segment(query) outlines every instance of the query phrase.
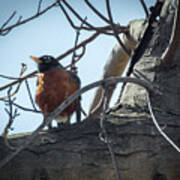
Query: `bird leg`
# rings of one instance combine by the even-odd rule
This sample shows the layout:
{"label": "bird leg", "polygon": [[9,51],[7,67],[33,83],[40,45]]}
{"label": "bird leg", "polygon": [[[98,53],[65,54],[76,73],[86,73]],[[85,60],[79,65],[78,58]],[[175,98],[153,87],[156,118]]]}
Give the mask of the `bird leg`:
{"label": "bird leg", "polygon": [[76,117],[76,122],[79,123],[81,122],[81,104],[80,100],[81,102],[81,97],[78,97],[75,101]]}

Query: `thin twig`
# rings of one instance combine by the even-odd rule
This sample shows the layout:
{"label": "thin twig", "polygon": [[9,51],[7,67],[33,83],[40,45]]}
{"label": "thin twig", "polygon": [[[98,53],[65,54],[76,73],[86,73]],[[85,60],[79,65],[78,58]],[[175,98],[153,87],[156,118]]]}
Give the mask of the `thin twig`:
{"label": "thin twig", "polygon": [[69,97],[60,105],[51,113],[50,113],[48,117],[45,118],[44,123],[43,123],[29,136],[27,138],[24,143],[15,150],[15,152],[10,153],[10,154],[0,161],[0,168],[4,167],[4,165],[5,165],[10,161],[18,154],[30,144],[38,135],[41,130],[46,126],[51,123],[51,121],[67,107],[76,99],[82,94],[89,90],[98,86],[103,86],[105,83],[108,87],[109,84],[115,84],[120,82],[124,83],[125,82],[134,83],[139,85],[151,92],[152,90],[156,95],[156,93],[159,94],[159,90],[155,89],[154,89],[153,85],[138,79],[130,78],[116,77],[112,77],[110,78],[104,79],[90,84],[81,89],[78,90]]}
{"label": "thin twig", "polygon": [[78,20],[82,22],[88,27],[92,29],[96,29],[94,26],[87,22],[86,21],[84,22],[84,20],[71,6],[68,2],[67,4],[67,1],[63,0],[62,1],[65,5],[75,16],[75,18],[76,16]]}
{"label": "thin twig", "polygon": [[[32,109],[25,107],[22,106],[14,102],[12,102],[12,105],[18,108],[19,109],[23,110],[24,111],[38,113],[43,113],[41,111]],[[4,100],[0,100],[7,103],[9,101],[2,99]]]}
{"label": "thin twig", "polygon": [[141,3],[146,15],[146,20],[149,16],[149,14],[148,9],[144,1],[145,0],[140,0]]}
{"label": "thin twig", "polygon": [[138,78],[140,79],[141,78],[146,81],[150,83],[151,83],[150,79],[147,78],[143,73],[136,69],[134,69],[133,75]]}
{"label": "thin twig", "polygon": [[[74,50],[72,57],[71,66],[71,70],[76,72],[75,64],[77,61],[78,59],[79,61],[82,56],[83,54],[84,56],[85,51],[82,52],[81,55],[77,55],[76,52],[76,50]],[[80,34],[80,29],[78,30],[76,30],[76,36],[74,45],[74,49],[76,49],[76,47],[77,47]],[[87,17],[85,17],[83,22],[81,23],[80,27],[82,27],[84,23],[87,19]],[[83,50],[85,50],[85,46],[83,46]],[[76,59],[77,57],[77,60]]]}
{"label": "thin twig", "polygon": [[[84,26],[80,27],[75,25],[69,15],[66,10],[63,6],[59,0],[58,2],[60,8],[63,12],[68,21],[72,27],[73,28],[77,30],[82,29],[90,31],[94,31],[94,30],[100,33],[102,33],[108,35],[112,35],[114,34],[107,31],[113,30],[109,27],[111,26],[100,27],[96,27],[87,22],[83,24],[86,24],[86,26]],[[74,15],[79,21],[83,22],[83,18],[70,6],[67,2],[64,2],[64,3],[66,6]],[[116,24],[118,30],[120,27],[120,31],[124,29],[124,27],[122,27],[122,28],[117,25]]]}
{"label": "thin twig", "polygon": [[88,38],[77,45],[77,46],[70,49],[56,58],[57,60],[61,60],[62,59],[68,55],[74,52],[74,50],[76,50],[82,47],[83,47],[98,37],[100,34],[99,32],[96,32]]}
{"label": "thin twig", "polygon": [[125,52],[130,56],[131,56],[131,51],[128,49],[126,47],[122,42],[118,35],[118,31],[116,29],[114,24],[112,15],[110,5],[109,0],[106,0],[106,6],[110,22],[112,29],[114,33],[114,35],[116,38],[118,42]]}
{"label": "thin twig", "polygon": [[2,78],[10,80],[18,80],[20,78],[18,77],[8,76],[0,74],[0,78]]}
{"label": "thin twig", "polygon": [[103,20],[107,23],[110,24],[110,21],[102,14],[87,0],[85,0],[86,4],[91,8],[93,12],[97,15]]}
{"label": "thin twig", "polygon": [[[64,14],[66,18],[70,24],[73,28],[78,30],[79,29],[81,28],[77,26],[76,26],[71,19],[69,15],[63,6],[60,1],[57,1],[58,4],[60,8]],[[80,27],[82,28],[87,30],[87,28],[85,27]]]}
{"label": "thin twig", "polygon": [[[18,12],[14,11],[11,16],[6,20],[8,21],[4,21],[6,22],[1,26],[0,30],[1,30],[11,21],[16,14]],[[1,32],[2,31],[0,31],[0,32]]]}
{"label": "thin twig", "polygon": [[30,100],[32,106],[35,111],[37,111],[34,101],[32,97],[32,96],[29,85],[28,80],[26,78],[25,82],[28,93]]}
{"label": "thin twig", "polygon": [[[85,24],[88,26],[84,26],[80,27],[75,25],[69,15],[66,10],[61,3],[62,2],[58,0],[57,3],[58,3],[60,8],[63,12],[68,21],[72,27],[73,28],[77,30],[79,29],[83,29],[89,31],[94,31],[108,35],[113,35],[114,37],[114,33],[111,32],[112,30],[111,26],[109,25],[102,27],[96,27],[86,22]],[[83,18],[70,6],[67,2],[63,1],[66,6],[75,16],[79,21],[83,22]],[[114,24],[114,28],[115,27],[117,32],[120,33],[126,33],[127,31],[127,27],[121,26],[117,24]]]}
{"label": "thin twig", "polygon": [[[8,34],[6,33],[9,32],[16,27],[17,27],[30,21],[40,16],[45,13],[52,8],[56,6],[57,2],[56,2],[54,3],[53,3],[40,12],[35,14],[35,15],[32,16],[22,21],[19,21],[19,19],[16,23],[5,28],[1,28],[0,31],[0,35],[4,35],[6,34],[2,34],[4,33]],[[6,20],[6,24],[7,26],[7,22]],[[14,15],[13,16],[14,18]]]}
{"label": "thin twig", "polygon": [[23,81],[28,78],[32,77],[37,74],[38,71],[33,71],[33,72],[21,78],[18,78],[17,80],[7,84],[4,86],[0,87],[0,91],[4,90],[14,85]]}
{"label": "thin twig", "polygon": [[[82,58],[86,51],[86,46],[83,46],[82,48],[82,52],[80,54],[76,54],[76,58],[74,62],[75,65],[81,58]],[[71,67],[71,62],[70,64],[64,67],[66,69],[67,69]]]}
{"label": "thin twig", "polygon": [[163,137],[176,151],[180,153],[180,148],[166,135],[161,128],[158,123],[154,115],[151,104],[149,94],[148,92],[147,97],[148,108],[153,122],[158,131]]}
{"label": "thin twig", "polygon": [[[102,112],[102,116],[100,120],[100,125],[102,132],[103,136],[105,134],[107,134],[106,131],[104,124],[104,123],[106,119],[106,112],[108,108],[108,99],[107,98],[108,94],[107,96],[108,90],[106,88],[108,87],[104,88],[103,87],[104,92],[102,100],[103,108]],[[106,136],[105,141],[106,142],[107,142],[106,138],[107,138]]]}
{"label": "thin twig", "polygon": [[10,87],[7,94],[8,99],[6,104],[9,108],[9,111],[6,107],[5,110],[9,117],[9,120],[5,128],[3,133],[4,141],[7,146],[8,147],[12,150],[16,149],[9,143],[7,136],[9,131],[10,128],[11,130],[11,127],[16,117],[20,115],[19,114],[16,108],[14,112],[13,109],[13,101],[16,99],[12,100],[11,99],[11,93],[12,87]]}
{"label": "thin twig", "polygon": [[[19,80],[20,79],[27,69],[27,67],[24,63],[20,64],[22,65],[21,71],[19,76]],[[15,91],[10,94],[9,95],[9,96],[13,96],[19,91],[21,84],[21,82],[19,82],[19,83],[15,90],[13,90]],[[1,100],[9,97],[5,96],[4,97],[0,97],[0,101]],[[11,85],[10,87],[12,87]]]}
{"label": "thin twig", "polygon": [[[83,41],[74,48],[74,47],[70,49],[64,53],[57,57],[57,60],[61,60],[67,56],[74,52],[74,50],[76,50],[83,47],[98,37],[100,34],[101,33],[97,32],[95,33],[85,40]],[[7,84],[4,86],[0,87],[0,91],[4,90],[10,87],[11,86],[12,86],[25,80],[26,79],[31,78],[29,77],[34,77],[38,72],[39,71],[34,71],[25,76],[21,78],[18,78],[17,80]]]}
{"label": "thin twig", "polygon": [[[108,86],[107,88],[105,84],[104,88],[103,105],[102,116],[100,120],[100,124],[101,130],[102,132],[100,133],[101,135],[100,139],[102,140],[103,139],[103,143],[104,141],[107,145],[111,156],[113,166],[116,172],[117,180],[121,180],[122,179],[120,173],[119,167],[114,153],[111,141],[109,138],[108,134],[105,127],[105,123],[104,125],[106,118],[106,112],[108,108]],[[102,137],[103,135],[103,138]]]}
{"label": "thin twig", "polygon": [[88,116],[84,109],[81,107],[81,111],[84,116],[87,117]]}
{"label": "thin twig", "polygon": [[37,12],[37,14],[39,14],[41,9],[42,1],[44,0],[39,0]]}
{"label": "thin twig", "polygon": [[18,23],[16,24],[20,23],[21,19],[23,18],[23,16],[19,16],[19,17],[16,23]]}

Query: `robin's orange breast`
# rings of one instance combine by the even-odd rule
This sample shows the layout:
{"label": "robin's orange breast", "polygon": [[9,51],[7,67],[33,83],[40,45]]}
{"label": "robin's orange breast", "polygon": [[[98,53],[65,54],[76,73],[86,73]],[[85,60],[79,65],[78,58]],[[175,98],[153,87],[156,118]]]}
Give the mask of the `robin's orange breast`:
{"label": "robin's orange breast", "polygon": [[[69,72],[62,69],[57,68],[45,72],[40,74],[38,80],[38,84],[36,92],[36,98],[35,100],[38,105],[42,111],[42,112],[47,113],[49,113],[53,111],[66,99],[76,91],[79,87],[79,86],[76,81],[75,81],[71,78],[71,74]],[[60,115],[63,116],[69,116],[74,112],[75,108],[75,102],[74,102],[68,106]]]}

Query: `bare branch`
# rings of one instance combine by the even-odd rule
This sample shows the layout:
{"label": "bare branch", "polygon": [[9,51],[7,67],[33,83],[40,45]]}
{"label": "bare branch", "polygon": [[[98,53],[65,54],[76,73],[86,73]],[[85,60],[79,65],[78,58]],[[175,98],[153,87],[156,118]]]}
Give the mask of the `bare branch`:
{"label": "bare branch", "polygon": [[141,40],[138,45],[134,52],[134,53],[129,66],[126,74],[128,75],[126,76],[130,76],[130,75],[133,71],[134,66],[138,61],[141,57],[145,51],[148,44],[153,35],[152,30],[153,32],[153,23],[159,15],[161,11],[163,5],[163,1],[157,1],[149,18],[148,19],[148,24],[146,29]]}
{"label": "bare branch", "polygon": [[19,17],[16,23],[18,23],[16,24],[20,23],[21,19],[23,18],[23,16],[19,16]]}
{"label": "bare branch", "polygon": [[29,85],[28,80],[26,78],[25,82],[28,93],[30,100],[32,106],[35,111],[37,111],[34,101],[32,97],[32,96]]}
{"label": "bare branch", "polygon": [[[12,102],[12,105],[18,108],[19,109],[23,110],[24,111],[38,113],[43,113],[41,111],[32,109],[25,107],[22,106],[14,102]],[[9,101],[2,99],[4,100],[0,100],[7,103]]]}
{"label": "bare branch", "polygon": [[16,14],[18,12],[14,11],[12,14],[7,20],[1,27],[0,29],[3,29],[13,18]]}
{"label": "bare branch", "polygon": [[145,81],[149,82],[150,83],[151,83],[150,79],[147,78],[143,73],[136,69],[135,69],[133,73],[133,74],[135,77],[140,79],[141,78]]}
{"label": "bare branch", "polygon": [[[76,50],[74,50],[72,57],[71,66],[71,70],[76,72],[76,70],[75,63],[80,60],[83,55],[84,55],[85,51],[85,46],[83,46],[83,50],[81,54],[79,55],[76,54]],[[76,31],[76,36],[75,40],[74,49],[76,49],[78,42],[80,34],[80,29]],[[80,27],[82,27],[84,23],[87,19],[87,17],[85,17],[83,22],[81,23]]]}
{"label": "bare branch", "polygon": [[4,90],[18,83],[20,83],[26,79],[32,77],[37,74],[37,71],[33,71],[33,72],[21,78],[18,78],[17,80],[7,84],[7,85],[0,87],[0,91]]}
{"label": "bare branch", "polygon": [[[87,39],[82,42],[78,45],[76,47],[72,48],[63,54],[56,58],[59,60],[63,59],[65,57],[79,48],[83,48],[82,54],[79,55],[78,59],[76,59],[76,62],[80,60],[80,58],[84,55],[85,51],[85,45],[94,40],[100,33],[102,31],[112,30],[110,26],[104,26],[106,27],[102,27],[98,28],[98,32],[95,33]],[[21,15],[17,23],[4,29],[0,29],[0,32],[7,32],[13,28],[17,26],[25,23],[41,15],[46,12],[53,7],[57,5],[55,4],[60,1],[56,1],[58,2],[52,4],[46,8],[42,11],[35,15],[23,21],[21,21]],[[17,80],[2,87],[0,87],[0,91],[1,91],[11,86],[21,82],[30,77],[31,77],[37,73],[37,71],[35,71],[22,78],[17,79]],[[116,27],[118,31],[118,33],[121,32],[125,32],[127,31],[127,27],[122,27],[118,25],[116,25]],[[67,2],[63,1],[66,5],[67,6],[81,19],[79,20],[83,20],[72,8]],[[40,8],[42,1],[39,1],[39,6],[38,10]],[[13,18],[14,15],[12,15],[10,19]],[[82,28],[81,26],[80,28]],[[97,29],[96,27],[95,29]]]}
{"label": "bare branch", "polygon": [[111,141],[106,130],[104,122],[105,122],[106,118],[106,111],[107,113],[109,103],[108,102],[108,86],[107,88],[105,84],[104,89],[103,105],[102,116],[100,120],[100,125],[101,129],[100,138],[103,142],[107,144],[111,157],[113,166],[115,170],[117,178],[117,180],[121,180],[120,171],[118,165],[113,149]]}
{"label": "bare branch", "polygon": [[62,5],[60,1],[57,1],[59,6],[63,12],[71,26],[75,29],[80,29],[80,27],[75,26],[73,22],[68,14],[65,9]]}
{"label": "bare branch", "polygon": [[151,104],[149,95],[148,93],[147,98],[148,108],[153,122],[158,131],[163,137],[176,151],[180,153],[180,148],[166,135],[160,127],[154,115]]}
{"label": "bare branch", "polygon": [[57,57],[57,60],[61,60],[62,59],[68,55],[74,52],[74,50],[76,50],[82,47],[83,47],[92,41],[100,35],[100,34],[101,33],[97,32],[95,33],[85,40],[83,41],[75,47],[72,48],[67,51],[61,55]]}
{"label": "bare branch", "polygon": [[[85,20],[71,7],[69,3],[66,2],[68,1],[63,0],[62,1],[66,6],[75,16],[76,17],[78,17],[76,18],[82,22]],[[85,21],[84,24],[88,27],[92,29],[95,29],[95,27],[89,23]]]}
{"label": "bare branch", "polygon": [[109,0],[106,0],[106,6],[108,14],[110,21],[111,26],[114,33],[114,35],[119,43],[127,54],[130,56],[131,56],[131,51],[127,49],[123,43],[122,42],[118,35],[118,31],[116,29],[113,21],[113,17],[112,17],[110,5]]}
{"label": "bare branch", "polygon": [[77,98],[82,94],[89,90],[98,86],[103,86],[105,83],[108,87],[108,85],[115,84],[120,82],[125,83],[125,82],[134,83],[139,85],[143,87],[148,91],[153,92],[156,94],[158,94],[160,93],[158,89],[155,89],[153,85],[151,84],[138,79],[131,78],[125,77],[126,78],[120,77],[113,77],[105,79],[104,79],[90,84],[79,90],[78,90],[69,97],[60,105],[51,113],[50,113],[48,117],[45,118],[43,122],[31,135],[27,137],[26,141],[13,152],[6,157],[1,161],[0,162],[0,169],[10,161],[18,154],[30,144],[38,135],[41,130],[46,126],[51,123],[52,120],[59,114],[68,106]]}
{"label": "bare branch", "polygon": [[8,34],[11,30],[11,28],[3,32],[2,29],[3,31],[3,27],[4,29],[6,25],[13,19],[17,12],[15,10],[12,14],[2,26],[1,25],[0,31],[0,35],[4,36]]}
{"label": "bare branch", "polygon": [[19,78],[16,77],[8,76],[0,74],[0,78],[2,78],[10,80],[18,80],[20,78],[18,77]]}
{"label": "bare branch", "polygon": [[[91,36],[85,40],[83,41],[75,47],[74,47],[70,49],[64,53],[57,57],[57,60],[61,60],[67,56],[74,52],[74,50],[76,50],[80,48],[85,48],[83,47],[98,37],[100,34],[101,33],[97,32],[95,33]],[[39,72],[37,71],[32,71],[34,72],[30,73],[27,75],[21,78],[18,78],[17,80],[7,84],[7,85],[0,87],[0,91],[7,89],[7,88],[12,86],[25,80],[31,77],[33,77]],[[85,49],[83,51],[84,53]],[[81,54],[83,55],[83,53]],[[68,65],[67,67],[69,67]]]}
{"label": "bare branch", "polygon": [[86,4],[91,8],[91,10],[103,20],[107,23],[110,24],[110,21],[102,14],[87,0],[85,0]]}
{"label": "bare branch", "polygon": [[9,111],[6,107],[5,110],[9,117],[9,121],[6,126],[4,130],[3,135],[5,143],[7,146],[8,147],[13,150],[14,150],[14,148],[9,142],[7,137],[9,130],[10,128],[11,130],[11,127],[16,117],[20,115],[19,114],[16,108],[14,112],[13,109],[13,104],[12,106],[14,100],[11,100],[11,93],[12,87],[10,87],[7,94],[8,99],[6,104],[9,108]]}
{"label": "bare branch", "polygon": [[57,2],[59,6],[63,12],[66,18],[72,27],[73,28],[77,30],[79,29],[83,29],[81,28],[88,30],[89,28],[82,26],[84,27],[79,27],[74,24],[69,15],[63,6],[60,1],[57,1]]}
{"label": "bare branch", "polygon": [[149,16],[148,8],[147,7],[144,1],[145,0],[140,0],[141,3],[146,15],[146,18],[150,17]]}
{"label": "bare branch", "polygon": [[[21,71],[19,76],[19,80],[21,78],[25,71],[26,71],[27,67],[26,65],[22,63],[22,66]],[[13,96],[19,91],[21,84],[21,83],[20,81],[17,87],[13,93],[9,94],[9,96]],[[0,97],[0,100],[7,98],[7,96],[3,97]],[[12,87],[11,85],[10,87]]]}
{"label": "bare branch", "polygon": [[[77,30],[82,29],[90,31],[97,31],[101,33],[109,35],[114,35],[110,32],[107,31],[112,31],[111,27],[109,25],[104,27],[95,27],[91,25],[92,24],[86,22],[86,23],[83,24],[86,24],[88,26],[84,26],[80,27],[75,25],[67,12],[63,6],[60,1],[57,1],[59,5],[59,6],[63,12],[68,21],[72,27],[73,28]],[[77,18],[83,23],[83,22],[84,21],[82,17],[68,4],[67,5],[67,6],[75,16]],[[124,27],[121,27],[117,25],[116,25],[118,30],[121,32],[121,30],[122,32]],[[65,3],[67,3],[66,1]]]}
{"label": "bare branch", "polygon": [[[53,3],[49,6],[45,8],[45,9],[38,13],[37,13],[34,15],[22,21],[21,22],[22,16],[20,16],[20,17],[16,23],[5,28],[4,27],[6,26],[1,27],[0,30],[0,35],[5,35],[9,33],[10,31],[16,27],[17,27],[30,21],[40,16],[45,13],[52,8],[56,6],[57,3],[55,3],[57,2]],[[15,14],[13,16],[12,14],[10,18],[8,19],[11,19],[7,21],[3,24],[7,25],[12,18],[13,18]]]}
{"label": "bare branch", "polygon": [[41,9],[42,1],[44,0],[39,0],[37,12],[37,14],[39,14]]}
{"label": "bare branch", "polygon": [[[82,48],[82,52],[79,54],[77,55],[76,53],[76,58],[74,64],[76,64],[82,57],[84,55],[86,51],[86,47],[84,45]],[[66,68],[64,69],[69,69],[67,68],[71,67],[71,64],[68,65],[64,67]]]}

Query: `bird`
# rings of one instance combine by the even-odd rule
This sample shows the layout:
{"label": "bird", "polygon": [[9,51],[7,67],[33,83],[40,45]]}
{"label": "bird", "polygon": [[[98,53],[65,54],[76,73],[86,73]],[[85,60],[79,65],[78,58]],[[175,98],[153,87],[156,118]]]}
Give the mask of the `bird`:
{"label": "bird", "polygon": [[[64,101],[70,96],[77,90],[80,89],[80,83],[81,85],[80,78],[72,71],[66,70],[58,61],[57,59],[52,56],[48,55],[45,55],[38,58],[34,56],[30,56],[32,60],[34,60],[37,64],[37,66],[39,74],[37,82],[37,86],[35,98],[35,101],[41,110],[44,116],[45,117],[46,117],[52,112]],[[80,97],[74,101],[66,108],[59,114],[54,118],[57,122],[58,126],[59,126],[65,123],[69,123],[70,121],[71,116],[76,110],[76,114],[77,122],[80,122],[81,117],[81,113],[80,109],[81,109],[80,101],[81,97]],[[52,128],[51,124],[49,124],[48,128]]]}

